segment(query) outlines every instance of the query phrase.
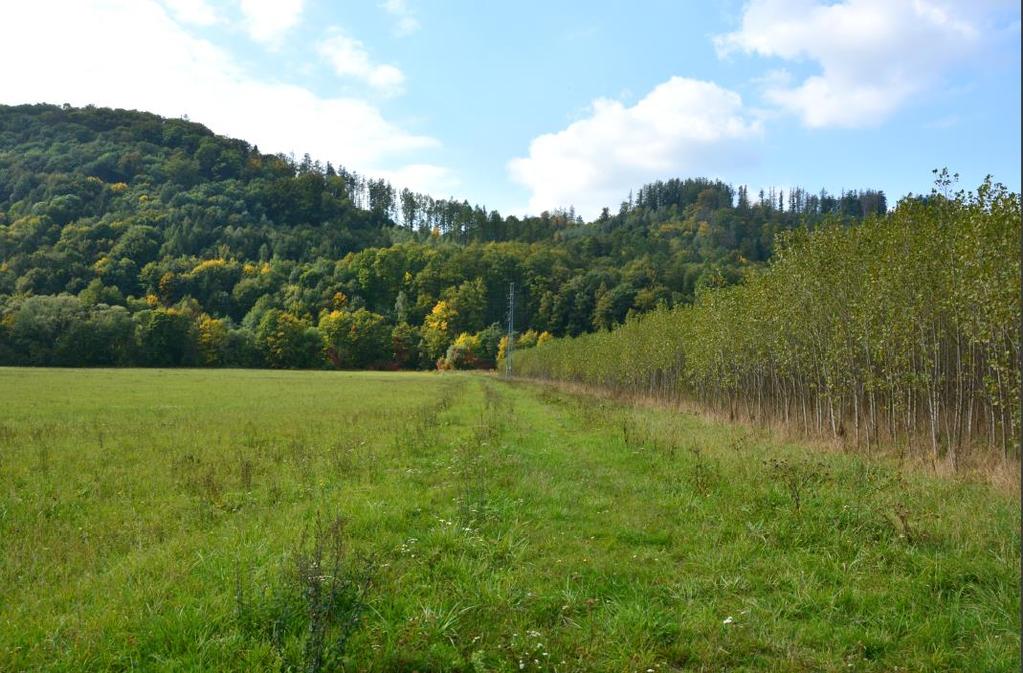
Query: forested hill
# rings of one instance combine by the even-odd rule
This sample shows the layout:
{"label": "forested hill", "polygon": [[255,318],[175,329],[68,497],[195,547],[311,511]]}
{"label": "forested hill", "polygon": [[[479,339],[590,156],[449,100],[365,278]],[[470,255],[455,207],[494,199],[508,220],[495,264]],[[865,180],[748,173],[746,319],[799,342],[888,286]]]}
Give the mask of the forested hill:
{"label": "forested hill", "polygon": [[824,218],[853,220],[887,209],[883,192],[758,194],[706,179],[670,180],[647,185],[588,224],[568,210],[517,219],[457,199],[437,200],[329,164],[265,154],[243,141],[216,136],[200,124],[131,111],[39,105],[0,108],[0,364],[414,367],[487,365],[495,360],[509,281],[517,286],[517,324],[528,331],[525,344],[537,334],[572,335],[618,325],[631,313],[691,302],[697,287],[733,283],[770,256],[777,232],[816,225]]}

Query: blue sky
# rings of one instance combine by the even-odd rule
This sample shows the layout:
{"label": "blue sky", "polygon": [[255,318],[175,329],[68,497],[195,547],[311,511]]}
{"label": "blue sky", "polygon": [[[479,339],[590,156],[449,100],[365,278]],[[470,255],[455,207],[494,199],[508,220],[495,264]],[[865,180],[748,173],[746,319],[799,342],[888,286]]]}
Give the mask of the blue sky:
{"label": "blue sky", "polygon": [[0,60],[19,65],[0,72],[0,102],[93,104],[149,110],[169,116],[187,115],[217,132],[255,142],[263,151],[305,153],[438,196],[455,196],[512,214],[573,205],[588,218],[603,205],[614,207],[634,188],[656,178],[706,176],[752,187],[883,188],[891,197],[930,190],[932,168],[948,165],[972,189],[989,173],[1015,190],[1020,190],[1020,17],[1018,4],[994,0],[967,3],[932,0],[754,0],[750,2],[547,2],[487,3],[452,0],[376,0],[344,3],[319,0],[13,0],[0,6]]}

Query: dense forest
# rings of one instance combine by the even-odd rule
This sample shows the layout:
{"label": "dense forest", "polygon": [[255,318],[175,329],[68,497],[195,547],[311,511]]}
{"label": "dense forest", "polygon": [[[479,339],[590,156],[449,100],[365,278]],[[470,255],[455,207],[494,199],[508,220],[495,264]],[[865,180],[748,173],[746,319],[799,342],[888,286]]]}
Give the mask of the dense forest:
{"label": "dense forest", "polygon": [[954,192],[952,177],[942,171],[935,192],[925,199],[905,199],[888,215],[868,218],[858,227],[825,226],[812,233],[796,230],[781,236],[769,267],[740,285],[701,292],[693,305],[657,311],[610,331],[557,340],[514,356],[517,374],[584,383],[626,393],[698,402],[700,406],[757,422],[780,423],[808,435],[830,437],[867,450],[893,445],[957,465],[971,449],[982,457],[1017,458],[1020,438],[1021,197],[988,180],[974,193]]}
{"label": "dense forest", "polygon": [[264,153],[243,141],[217,136],[198,123],[131,111],[34,105],[0,108],[0,364],[385,368],[486,367],[497,359],[510,282],[516,284],[516,323],[525,333],[519,346],[616,327],[637,314],[686,305],[705,289],[735,284],[772,257],[778,238],[787,232],[846,225],[888,210],[883,191],[810,194],[802,189],[757,194],[707,179],[673,179],[646,185],[587,224],[570,209],[519,218],[453,199],[436,199],[357,174],[333,164]]}

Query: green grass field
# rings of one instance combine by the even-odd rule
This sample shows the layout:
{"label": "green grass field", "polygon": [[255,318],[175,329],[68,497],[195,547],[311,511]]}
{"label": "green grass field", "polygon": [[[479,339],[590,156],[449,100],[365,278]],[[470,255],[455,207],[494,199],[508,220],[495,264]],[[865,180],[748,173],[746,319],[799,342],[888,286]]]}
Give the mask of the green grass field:
{"label": "green grass field", "polygon": [[1020,669],[1020,502],[979,482],[935,477],[885,462],[779,444],[748,430],[660,410],[636,408],[480,375],[241,371],[1,369],[0,374],[0,670],[595,671],[1015,671]]}

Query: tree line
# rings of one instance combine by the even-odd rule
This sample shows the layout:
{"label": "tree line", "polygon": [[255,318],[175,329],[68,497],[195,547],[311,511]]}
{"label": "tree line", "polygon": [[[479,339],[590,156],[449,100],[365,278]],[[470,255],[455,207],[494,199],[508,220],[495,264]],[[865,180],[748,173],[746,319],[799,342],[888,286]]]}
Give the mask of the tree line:
{"label": "tree line", "polygon": [[728,286],[772,256],[777,236],[795,229],[814,229],[828,217],[848,224],[885,209],[884,193],[871,190],[809,196],[800,189],[751,197],[745,188],[699,178],[655,181],[587,223],[570,208],[527,217],[504,216],[483,206],[409,192],[333,164],[264,153],[244,141],[217,136],[197,123],[131,111],[37,105],[0,108],[0,364],[405,367],[492,366],[495,355],[495,324],[504,322],[508,283],[517,287],[516,324],[559,337],[609,329],[638,314],[689,303],[702,288]]}
{"label": "tree line", "polygon": [[890,215],[870,217],[857,227],[828,224],[812,232],[797,230],[781,236],[767,270],[750,274],[741,285],[702,291],[692,305],[655,311],[613,330],[551,341],[514,357],[516,375],[579,382],[628,393],[694,401],[721,412],[759,422],[779,422],[809,435],[839,438],[865,450],[894,444],[958,466],[968,451],[1017,458],[1020,438],[1020,196],[988,180],[975,193],[953,192],[954,180],[943,171],[930,197],[904,199]]}

